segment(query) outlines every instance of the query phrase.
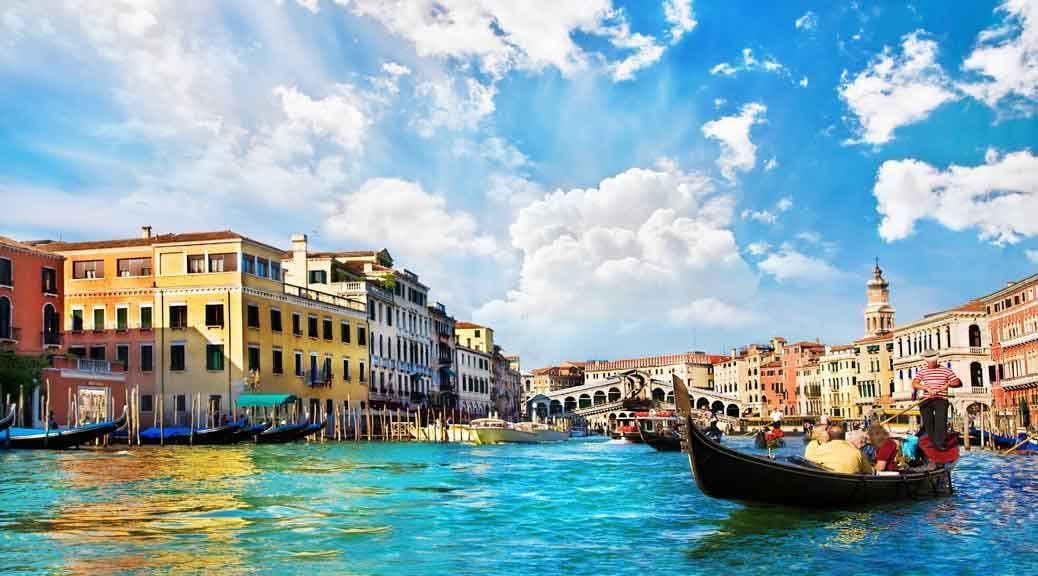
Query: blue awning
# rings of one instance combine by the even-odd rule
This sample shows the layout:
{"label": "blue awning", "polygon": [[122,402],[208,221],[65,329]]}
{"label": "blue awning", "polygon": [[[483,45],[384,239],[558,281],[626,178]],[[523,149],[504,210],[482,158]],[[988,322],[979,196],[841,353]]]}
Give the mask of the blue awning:
{"label": "blue awning", "polygon": [[236,401],[236,405],[240,408],[255,407],[273,407],[295,402],[296,396],[289,394],[272,394],[250,393],[244,393],[239,396]]}

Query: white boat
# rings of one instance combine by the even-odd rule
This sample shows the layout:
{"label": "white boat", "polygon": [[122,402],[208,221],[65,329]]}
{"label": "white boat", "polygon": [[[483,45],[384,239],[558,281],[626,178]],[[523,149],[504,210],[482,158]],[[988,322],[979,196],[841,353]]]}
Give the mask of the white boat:
{"label": "white boat", "polygon": [[563,431],[557,430],[545,424],[526,422],[515,424],[496,418],[485,418],[474,420],[470,424],[470,428],[475,434],[479,444],[516,443],[536,443],[568,440],[568,434]]}

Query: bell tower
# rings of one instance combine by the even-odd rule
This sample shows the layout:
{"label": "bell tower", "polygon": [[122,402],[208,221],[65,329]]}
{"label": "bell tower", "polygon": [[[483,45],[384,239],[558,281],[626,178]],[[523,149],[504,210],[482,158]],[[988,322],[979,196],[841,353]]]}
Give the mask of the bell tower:
{"label": "bell tower", "polygon": [[895,310],[889,303],[889,284],[883,276],[883,272],[877,259],[873,272],[873,276],[867,283],[867,304],[864,311],[865,331],[866,337],[882,335],[893,331]]}

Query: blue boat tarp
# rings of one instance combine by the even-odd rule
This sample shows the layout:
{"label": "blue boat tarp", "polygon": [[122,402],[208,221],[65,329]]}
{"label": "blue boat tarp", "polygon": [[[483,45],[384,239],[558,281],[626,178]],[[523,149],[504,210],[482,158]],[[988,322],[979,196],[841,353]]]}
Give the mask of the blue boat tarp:
{"label": "blue boat tarp", "polygon": [[238,408],[260,407],[275,407],[295,402],[297,398],[293,395],[289,394],[281,394],[243,393],[236,400],[236,404]]}

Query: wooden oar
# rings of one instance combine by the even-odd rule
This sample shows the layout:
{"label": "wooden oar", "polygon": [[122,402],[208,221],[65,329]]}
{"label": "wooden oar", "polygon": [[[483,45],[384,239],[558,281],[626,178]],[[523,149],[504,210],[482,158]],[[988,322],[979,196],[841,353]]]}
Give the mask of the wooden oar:
{"label": "wooden oar", "polygon": [[1035,436],[1029,435],[1012,447],[1002,452],[1003,454],[1007,454],[1015,450],[1027,442],[1035,439]]}
{"label": "wooden oar", "polygon": [[898,413],[886,419],[879,423],[879,426],[882,426],[893,420],[906,413],[912,409],[920,405],[925,399],[915,402],[904,409]]}

